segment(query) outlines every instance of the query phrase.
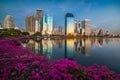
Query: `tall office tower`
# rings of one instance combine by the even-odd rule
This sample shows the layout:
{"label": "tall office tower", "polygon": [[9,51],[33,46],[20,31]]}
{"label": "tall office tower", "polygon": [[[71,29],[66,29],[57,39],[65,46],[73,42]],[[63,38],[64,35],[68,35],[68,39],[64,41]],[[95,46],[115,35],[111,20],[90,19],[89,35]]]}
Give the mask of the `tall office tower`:
{"label": "tall office tower", "polygon": [[82,26],[83,30],[82,28],[82,34],[88,36],[90,35],[90,20],[88,19],[84,19],[86,20],[82,21]]}
{"label": "tall office tower", "polygon": [[54,28],[53,31],[54,36],[55,35],[59,35],[59,28]]}
{"label": "tall office tower", "polygon": [[4,21],[4,27],[8,29],[12,29],[10,28],[14,29],[15,27],[15,25],[13,17],[9,15],[7,15]]}
{"label": "tall office tower", "polygon": [[76,19],[74,22],[74,33],[76,33],[77,35],[78,31],[78,23]]}
{"label": "tall office tower", "polygon": [[27,16],[26,19],[26,32],[29,32],[30,34],[31,35],[35,33],[35,16]]}
{"label": "tall office tower", "polygon": [[0,29],[3,29],[2,24],[1,22],[0,25]]}
{"label": "tall office tower", "polygon": [[78,23],[78,28],[77,31],[78,29],[78,34],[82,34],[82,28],[80,20]]}
{"label": "tall office tower", "polygon": [[98,32],[98,36],[103,36],[103,29],[100,29]]}
{"label": "tall office tower", "polygon": [[62,35],[62,26],[59,26],[59,35]]}
{"label": "tall office tower", "polygon": [[42,32],[43,26],[43,10],[41,9],[37,9],[36,17],[35,26],[35,32]]}
{"label": "tall office tower", "polygon": [[53,17],[49,15],[45,15],[44,17],[43,15],[43,32],[42,30],[43,34],[52,34],[53,26]]}
{"label": "tall office tower", "polygon": [[65,16],[65,35],[74,35],[74,17],[72,13],[67,13]]}

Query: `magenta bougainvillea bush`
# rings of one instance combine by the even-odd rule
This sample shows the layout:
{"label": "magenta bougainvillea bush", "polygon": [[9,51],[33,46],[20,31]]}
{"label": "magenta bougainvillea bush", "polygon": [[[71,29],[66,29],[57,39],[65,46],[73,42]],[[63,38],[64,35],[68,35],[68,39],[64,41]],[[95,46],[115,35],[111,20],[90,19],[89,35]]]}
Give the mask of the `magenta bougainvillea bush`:
{"label": "magenta bougainvillea bush", "polygon": [[85,67],[86,66],[82,66],[75,61],[74,61],[67,59],[62,59],[57,61],[53,63],[51,63],[47,57],[43,55],[44,56],[39,56],[30,52],[28,49],[21,46],[21,40],[23,39],[17,39],[19,38],[15,39],[0,40],[0,80],[120,80],[120,74],[118,74],[108,69],[107,66],[103,65],[104,66],[100,66],[96,64],[95,64],[91,66]]}

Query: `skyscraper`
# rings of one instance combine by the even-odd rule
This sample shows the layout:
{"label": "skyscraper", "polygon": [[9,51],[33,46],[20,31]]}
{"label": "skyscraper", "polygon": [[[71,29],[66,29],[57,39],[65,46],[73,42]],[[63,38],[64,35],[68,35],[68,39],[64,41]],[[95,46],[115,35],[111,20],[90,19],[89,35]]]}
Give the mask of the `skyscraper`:
{"label": "skyscraper", "polygon": [[27,16],[26,19],[26,32],[29,32],[30,34],[31,35],[35,33],[35,16]]}
{"label": "skyscraper", "polygon": [[43,10],[41,9],[37,9],[36,15],[35,28],[35,32],[42,32],[43,26]]}
{"label": "skyscraper", "polygon": [[59,26],[59,35],[62,35],[62,26]]}
{"label": "skyscraper", "polygon": [[3,29],[1,22],[0,24],[0,29]]}
{"label": "skyscraper", "polygon": [[86,20],[82,21],[82,34],[88,36],[90,35],[90,20],[88,19],[84,19]]}
{"label": "skyscraper", "polygon": [[74,17],[72,13],[67,13],[65,16],[65,35],[74,35]]}
{"label": "skyscraper", "polygon": [[98,31],[98,35],[96,36],[103,36],[103,29],[101,29]]}
{"label": "skyscraper", "polygon": [[13,17],[9,15],[7,15],[4,21],[4,27],[8,29],[12,29],[10,28],[14,29],[15,27],[15,25]]}
{"label": "skyscraper", "polygon": [[78,33],[78,23],[76,19],[74,22],[74,33]]}
{"label": "skyscraper", "polygon": [[43,34],[52,34],[53,26],[53,17],[49,15],[45,15],[44,17],[43,15]]}
{"label": "skyscraper", "polygon": [[74,32],[77,34],[82,34],[82,29],[81,22],[76,20],[75,20],[74,24],[75,24]]}
{"label": "skyscraper", "polygon": [[78,23],[78,34],[82,34],[82,28],[80,20]]}

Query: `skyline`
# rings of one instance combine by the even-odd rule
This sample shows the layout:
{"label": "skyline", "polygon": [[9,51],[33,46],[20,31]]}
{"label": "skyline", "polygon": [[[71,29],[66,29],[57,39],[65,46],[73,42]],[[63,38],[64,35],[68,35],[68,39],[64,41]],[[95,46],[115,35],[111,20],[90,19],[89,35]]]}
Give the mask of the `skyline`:
{"label": "skyline", "polygon": [[65,14],[70,12],[71,13],[74,15],[75,19],[75,20],[79,20],[81,21],[85,19],[90,19],[92,27],[93,28],[99,29],[102,28],[105,30],[111,31],[111,29],[113,33],[114,32],[119,33],[120,29],[120,2],[119,0],[113,1],[115,0],[43,0],[45,1],[37,0],[10,0],[12,1],[6,0],[1,0],[0,3],[0,23],[4,24],[4,20],[7,14],[8,15],[12,15],[16,24],[14,25],[19,26],[25,28],[25,20],[26,16],[32,15],[36,15],[36,12],[37,8],[41,8],[45,14],[43,15],[48,14],[52,16],[53,16],[54,24],[52,25],[57,26],[62,25],[64,30],[65,27]]}

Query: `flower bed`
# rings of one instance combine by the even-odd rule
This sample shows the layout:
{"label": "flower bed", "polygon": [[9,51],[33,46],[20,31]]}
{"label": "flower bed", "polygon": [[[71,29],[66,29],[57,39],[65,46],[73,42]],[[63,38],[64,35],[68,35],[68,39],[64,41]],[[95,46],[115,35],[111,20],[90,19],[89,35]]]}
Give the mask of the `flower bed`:
{"label": "flower bed", "polygon": [[52,64],[48,59],[46,56],[39,56],[30,52],[27,48],[22,47],[20,44],[21,39],[13,39],[11,40],[0,40],[0,80],[120,80],[120,75],[108,69],[107,66],[100,66],[95,64],[91,66],[88,67],[82,66],[76,62],[68,59],[63,59],[59,60]]}

